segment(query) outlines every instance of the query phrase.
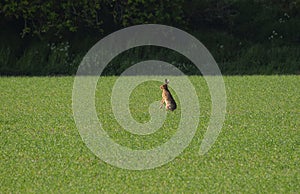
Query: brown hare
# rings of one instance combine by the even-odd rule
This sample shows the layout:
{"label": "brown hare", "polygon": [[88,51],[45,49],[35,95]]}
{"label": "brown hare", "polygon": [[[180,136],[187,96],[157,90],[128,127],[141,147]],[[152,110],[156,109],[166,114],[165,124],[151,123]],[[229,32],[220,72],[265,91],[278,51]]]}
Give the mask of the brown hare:
{"label": "brown hare", "polygon": [[170,110],[173,111],[175,110],[177,106],[175,101],[170,92],[168,89],[168,86],[169,80],[165,79],[165,84],[161,85],[160,88],[162,91],[162,98],[160,107],[161,109],[164,103],[165,103],[166,110]]}

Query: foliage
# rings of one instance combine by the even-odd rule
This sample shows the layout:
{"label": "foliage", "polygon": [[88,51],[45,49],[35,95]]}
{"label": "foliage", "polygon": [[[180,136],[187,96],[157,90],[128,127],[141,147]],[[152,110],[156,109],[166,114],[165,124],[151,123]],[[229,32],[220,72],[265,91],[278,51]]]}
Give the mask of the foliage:
{"label": "foliage", "polygon": [[[13,1],[5,0],[0,2],[0,23],[2,30],[0,34],[0,75],[35,75],[74,74],[82,58],[91,46],[106,35],[121,28],[137,24],[156,23],[174,26],[191,33],[207,47],[218,63],[223,73],[230,74],[296,74],[300,72],[299,58],[297,54],[300,41],[300,35],[296,29],[300,29],[300,4],[299,0],[288,1],[284,0],[269,1],[247,0],[193,0],[189,1],[177,0],[171,1],[145,0],[92,0],[76,1],[66,0],[62,1],[52,0],[42,2],[38,0],[28,1]],[[134,63],[146,59],[160,59],[174,64],[186,73],[190,74],[195,72],[195,67],[186,59],[176,52],[155,48],[147,49],[137,48],[124,53],[113,61],[106,70],[106,75],[117,75]],[[68,42],[68,49],[62,51],[53,49],[48,45],[55,45],[58,49]],[[19,32],[23,36],[18,36]]]}
{"label": "foliage", "polygon": [[147,23],[162,23],[172,25],[181,25],[184,23],[182,17],[182,5],[183,0],[166,1],[150,0],[152,1],[136,0],[130,0],[126,1],[120,0],[115,0],[111,1],[107,0],[91,0],[75,1],[71,0],[59,1],[55,0],[47,1],[42,1],[37,0],[29,1],[25,0],[19,1],[14,1],[6,0],[0,4],[0,14],[4,15],[5,18],[11,18],[23,21],[23,25],[22,36],[29,34],[39,35],[40,37],[44,34],[53,34],[58,36],[62,36],[67,32],[76,32],[80,28],[88,28],[95,29],[101,32],[103,31],[103,23],[110,18],[114,18],[115,25],[127,26],[131,25]]}
{"label": "foliage", "polygon": [[[300,58],[298,54],[296,54],[300,52],[300,48],[295,46],[291,47],[285,46],[277,47],[279,46],[269,47],[269,48],[265,46],[260,44],[256,44],[248,49],[241,52],[241,56],[235,61],[231,62],[228,62],[223,65],[223,71],[226,75],[226,71],[234,73],[235,70],[237,74],[261,74],[263,71],[263,74],[282,74],[283,72],[286,74],[300,74],[300,63],[299,65]],[[225,69],[230,68],[232,69]]]}
{"label": "foliage", "polygon": [[18,19],[24,22],[22,36],[29,33],[41,36],[42,33],[46,33],[51,34],[58,35],[62,36],[66,31],[75,32],[81,26],[102,30],[101,25],[103,21],[101,17],[102,5],[107,0],[94,0],[72,1],[73,0],[59,1],[53,0],[47,1],[43,1],[35,0],[29,1],[25,0],[19,1],[15,1],[5,0],[0,6],[2,14],[6,17]]}
{"label": "foliage", "polygon": [[[3,65],[1,71],[3,74],[10,75],[53,75],[72,74],[75,70],[80,62],[77,57],[71,56],[71,52],[69,51],[69,47],[70,47],[68,42],[46,44],[45,42],[35,42],[35,44],[32,44],[24,50],[24,53],[22,53],[22,57],[16,59],[15,65]],[[0,50],[0,57],[3,56],[2,59],[7,60],[2,63],[4,64],[9,64],[15,56],[10,52],[10,47],[2,47]]]}
{"label": "foliage", "polygon": [[114,9],[113,15],[114,15],[115,22],[120,24],[125,27],[133,25],[142,24],[153,23],[158,24],[162,23],[163,24],[175,26],[182,27],[185,23],[183,19],[183,0],[167,0],[163,1],[157,0],[130,0],[126,1],[122,0],[113,0],[112,7],[113,5]]}

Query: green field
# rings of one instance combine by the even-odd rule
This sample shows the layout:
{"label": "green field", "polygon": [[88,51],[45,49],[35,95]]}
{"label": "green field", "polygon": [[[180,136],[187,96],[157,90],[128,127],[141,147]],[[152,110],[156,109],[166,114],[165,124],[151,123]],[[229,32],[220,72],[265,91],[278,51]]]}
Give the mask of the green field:
{"label": "green field", "polygon": [[[102,193],[140,193],[144,192],[157,193],[193,193],[197,192],[206,193],[224,192],[257,193],[298,193],[300,189],[300,76],[232,76],[224,77],[227,95],[227,112],[224,126],[216,142],[206,155],[202,156],[198,154],[201,141],[208,125],[211,103],[205,80],[201,77],[189,77],[198,94],[201,107],[200,121],[197,132],[188,148],[180,155],[168,164],[151,170],[135,171],[120,169],[105,163],[94,155],[85,145],[81,138],[75,124],[72,113],[72,90],[74,77],[0,77],[0,130],[1,134],[0,177],[0,193],[26,193],[30,192],[45,193],[93,192]],[[168,113],[167,119],[161,129],[148,137],[140,137],[124,131],[115,120],[110,105],[110,95],[111,89],[117,77],[102,77],[98,84],[96,95],[96,101],[98,117],[109,135],[119,144],[136,149],[148,149],[159,145],[168,140],[174,133],[180,117],[180,106],[174,113]],[[146,82],[135,89],[131,95],[130,106],[134,118],[140,122],[147,122],[150,118],[148,112],[149,103],[161,99],[160,82]]]}

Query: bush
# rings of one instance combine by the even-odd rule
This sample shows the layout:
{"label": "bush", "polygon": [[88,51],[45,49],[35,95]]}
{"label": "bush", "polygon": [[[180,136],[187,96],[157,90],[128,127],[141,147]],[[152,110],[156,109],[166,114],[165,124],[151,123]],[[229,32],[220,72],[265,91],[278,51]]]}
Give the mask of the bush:
{"label": "bush", "polygon": [[243,49],[241,55],[235,61],[227,62],[221,65],[222,72],[226,74],[298,74],[300,71],[300,58],[298,53],[300,53],[300,48],[295,46],[281,46],[283,47],[268,45],[257,44],[247,48]]}
{"label": "bush", "polygon": [[[257,74],[261,73],[268,74],[274,73],[278,74],[299,73],[299,51],[300,35],[296,29],[300,28],[300,5],[297,0],[289,1],[276,0],[275,2],[267,1],[246,0],[240,1],[233,0],[189,1],[177,0],[171,1],[145,0],[132,0],[128,1],[118,0],[110,1],[106,0],[76,1],[67,0],[63,1],[10,1],[6,0],[0,2],[0,24],[3,28],[0,32],[0,75],[55,75],[62,74],[66,75],[75,74],[82,58],[90,47],[103,36],[123,27],[132,25],[150,23],[157,23],[175,26],[190,32],[204,44],[215,58],[224,74]],[[170,50],[154,47],[146,47],[129,50],[123,53],[112,61],[104,72],[111,75],[119,74],[128,67],[140,61],[152,59],[163,60],[176,65],[179,69],[188,74],[200,74],[189,60],[177,53]],[[23,36],[21,40],[20,31]]]}

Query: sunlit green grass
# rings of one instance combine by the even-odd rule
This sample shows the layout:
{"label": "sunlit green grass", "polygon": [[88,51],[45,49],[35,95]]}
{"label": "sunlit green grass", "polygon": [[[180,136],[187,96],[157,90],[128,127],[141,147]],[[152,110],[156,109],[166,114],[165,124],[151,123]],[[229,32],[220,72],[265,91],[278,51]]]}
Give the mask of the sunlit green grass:
{"label": "sunlit green grass", "polygon": [[[1,135],[0,176],[0,193],[26,193],[31,192],[46,193],[86,192],[136,193],[147,192],[157,193],[192,192],[227,192],[256,193],[260,192],[279,193],[298,193],[300,188],[300,76],[235,76],[233,77],[224,77],[227,95],[227,112],[224,126],[216,142],[206,155],[202,156],[198,154],[200,144],[208,124],[211,105],[209,93],[205,80],[201,77],[189,77],[194,85],[199,96],[201,113],[199,126],[196,135],[187,149],[173,161],[159,168],[143,171],[131,171],[117,168],[105,163],[95,156],[84,144],[75,125],[72,113],[72,89],[74,77],[0,77],[0,131]],[[96,95],[96,107],[99,119],[110,136],[119,144],[136,149],[148,149],[159,145],[166,141],[175,133],[180,117],[180,106],[174,113],[168,113],[167,119],[162,128],[155,133],[148,136],[142,137],[128,133],[115,121],[110,105],[110,97],[111,89],[117,77],[103,77],[98,83]],[[130,106],[134,118],[140,122],[147,122],[150,118],[148,112],[149,103],[161,99],[160,82],[146,82],[135,89],[131,95]]]}

